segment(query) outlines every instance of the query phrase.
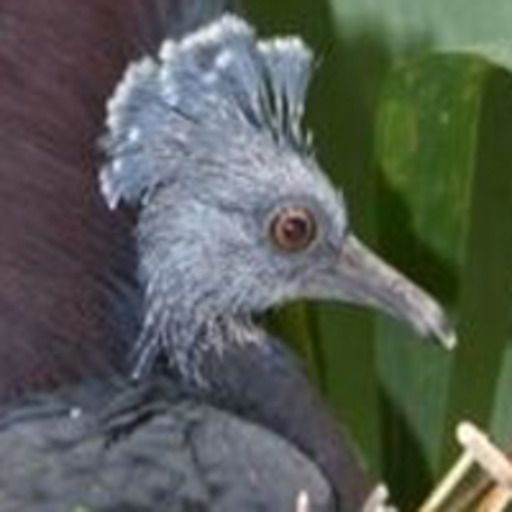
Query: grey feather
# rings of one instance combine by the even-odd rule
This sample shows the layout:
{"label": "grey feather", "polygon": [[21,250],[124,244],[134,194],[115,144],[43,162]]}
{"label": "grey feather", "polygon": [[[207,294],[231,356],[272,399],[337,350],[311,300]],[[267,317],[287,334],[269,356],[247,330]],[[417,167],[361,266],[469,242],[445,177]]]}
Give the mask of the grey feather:
{"label": "grey feather", "polygon": [[[273,251],[262,236],[269,214],[287,204],[306,206],[317,213],[326,229],[325,248],[338,246],[346,224],[343,202],[307,152],[301,138],[301,125],[312,60],[312,53],[299,38],[278,38],[260,42],[248,23],[233,15],[226,15],[178,41],[168,40],[162,45],[157,59],[146,58],[131,65],[108,104],[107,135],[102,142],[109,159],[100,174],[102,192],[112,209],[121,201],[139,206],[138,241],[140,253],[140,278],[145,290],[146,306],[143,328],[136,348],[137,360],[134,376],[149,368],[162,346],[183,375],[200,382],[198,358],[207,347],[223,351],[226,341],[261,339],[250,322],[240,320],[297,295],[301,287],[300,259],[294,264]],[[219,317],[222,325],[243,325],[226,337],[223,328],[219,329]],[[313,255],[319,262],[332,255],[329,249]]]}
{"label": "grey feather", "polygon": [[[306,150],[301,137],[301,125],[313,54],[299,38],[279,38],[258,42],[252,27],[235,15],[226,15],[178,41],[168,39],[159,50],[158,60],[147,58],[131,65],[108,104],[107,135],[102,142],[109,159],[100,174],[102,192],[112,209],[121,201],[139,206],[138,243],[140,254],[139,276],[145,291],[146,308],[143,328],[137,343],[135,377],[149,369],[162,347],[181,374],[199,383],[198,365],[202,352],[213,347],[222,353],[226,344],[264,339],[245,318],[301,294],[301,266],[310,263],[307,259],[294,261],[275,253],[266,240],[267,219],[279,206],[304,206],[314,211],[326,232],[323,248],[310,256],[320,262],[333,256],[331,247],[338,247],[346,225],[343,202]],[[226,337],[225,326],[235,326]]]}
{"label": "grey feather", "polygon": [[[168,40],[162,45],[158,60],[147,58],[131,65],[108,104],[107,135],[103,143],[110,160],[101,173],[102,191],[111,207],[115,207],[121,199],[135,204],[160,185],[178,179],[184,168],[190,169],[191,141],[205,141],[209,146],[242,145],[255,130],[283,145],[289,144],[298,149],[302,146],[300,129],[312,57],[310,50],[297,38],[280,38],[258,44],[250,26],[238,17],[227,15],[178,41]],[[161,165],[163,159],[154,156],[165,155],[165,165]]]}
{"label": "grey feather", "polygon": [[[138,511],[165,512],[189,512],[193,510],[206,512],[277,511],[294,510],[293,505],[300,491],[307,491],[311,502],[311,512],[333,511],[332,493],[324,477],[315,464],[290,442],[266,429],[222,410],[189,400],[158,397],[145,397],[144,408],[154,411],[151,419],[138,426],[131,435],[123,437],[106,449],[110,425],[101,421],[101,415],[131,392],[101,383],[90,386],[68,391],[64,394],[38,397],[30,402],[2,409],[0,419],[0,448],[2,455],[0,470],[0,509],[4,512]],[[115,411],[111,416],[112,423],[129,419],[138,413],[136,409],[125,414]]]}
{"label": "grey feather", "polygon": [[180,40],[188,34],[211,22],[228,11],[235,12],[239,10],[238,0],[159,0],[161,14],[160,19],[164,27],[164,33],[166,38],[172,38],[176,40]]}

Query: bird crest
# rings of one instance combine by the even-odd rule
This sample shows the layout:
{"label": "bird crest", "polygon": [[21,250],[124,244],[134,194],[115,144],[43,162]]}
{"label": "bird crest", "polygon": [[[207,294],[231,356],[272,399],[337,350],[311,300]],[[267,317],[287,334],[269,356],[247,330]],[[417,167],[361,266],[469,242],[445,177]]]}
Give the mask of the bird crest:
{"label": "bird crest", "polygon": [[111,208],[115,208],[121,200],[131,204],[143,202],[160,186],[178,180],[183,173],[198,168],[205,159],[215,160],[222,168],[222,154],[232,157],[234,152],[243,152],[245,142],[255,134],[271,140],[277,145],[300,151],[307,149],[301,128],[307,89],[311,72],[312,52],[298,37],[287,37],[258,41],[252,28],[236,15],[227,14],[180,40],[168,40],[163,43],[157,56],[144,58],[129,67],[107,105],[107,133],[101,143],[109,159],[102,169],[100,177],[102,192]]}

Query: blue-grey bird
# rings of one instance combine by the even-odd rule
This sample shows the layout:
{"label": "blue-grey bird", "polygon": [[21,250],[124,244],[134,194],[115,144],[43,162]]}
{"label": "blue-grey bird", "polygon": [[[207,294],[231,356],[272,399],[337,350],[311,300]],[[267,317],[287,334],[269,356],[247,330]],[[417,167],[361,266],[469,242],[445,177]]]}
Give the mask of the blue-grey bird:
{"label": "blue-grey bird", "polygon": [[[107,104],[106,133],[100,140],[106,159],[100,173],[100,189],[110,208],[131,208],[136,214],[137,277],[143,297],[142,310],[132,314],[142,319],[134,349],[133,384],[99,382],[11,407],[0,424],[0,454],[19,473],[15,483],[8,473],[0,471],[0,509],[10,511],[25,502],[23,510],[216,511],[361,511],[369,491],[359,463],[333,418],[310,384],[300,364],[282,344],[258,324],[256,317],[269,309],[294,299],[330,299],[371,305],[411,324],[421,335],[432,336],[451,348],[456,338],[440,307],[433,299],[370,252],[352,233],[343,197],[318,166],[302,123],[313,58],[311,50],[297,36],[260,40],[246,20],[226,13],[189,32],[169,31],[176,37],[164,41],[156,53],[131,63]],[[30,493],[37,508],[27,508],[26,493]],[[205,2],[191,2],[189,6],[204,6]]]}

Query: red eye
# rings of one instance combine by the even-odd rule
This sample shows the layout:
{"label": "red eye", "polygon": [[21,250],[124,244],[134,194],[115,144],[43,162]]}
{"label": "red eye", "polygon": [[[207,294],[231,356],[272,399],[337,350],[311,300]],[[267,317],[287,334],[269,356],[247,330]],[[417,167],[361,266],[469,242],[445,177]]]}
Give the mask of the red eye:
{"label": "red eye", "polygon": [[302,208],[285,208],[277,213],[270,223],[270,235],[273,242],[279,249],[289,252],[296,252],[307,249],[316,238],[317,227],[315,219],[312,213],[308,209]]}

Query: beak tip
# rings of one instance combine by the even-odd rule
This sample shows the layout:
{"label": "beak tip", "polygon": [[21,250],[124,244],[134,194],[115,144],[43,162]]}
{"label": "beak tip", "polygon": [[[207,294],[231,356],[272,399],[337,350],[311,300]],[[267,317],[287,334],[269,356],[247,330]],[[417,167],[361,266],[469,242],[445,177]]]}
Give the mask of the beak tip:
{"label": "beak tip", "polygon": [[442,336],[441,341],[442,345],[448,350],[450,351],[454,349],[457,345],[458,344],[458,340],[457,335],[455,331],[452,331]]}
{"label": "beak tip", "polygon": [[430,318],[430,332],[442,347],[448,351],[451,351],[455,349],[458,343],[458,339],[456,331],[452,322],[447,317],[442,309],[437,303],[432,303],[436,306],[430,310],[437,313]]}

